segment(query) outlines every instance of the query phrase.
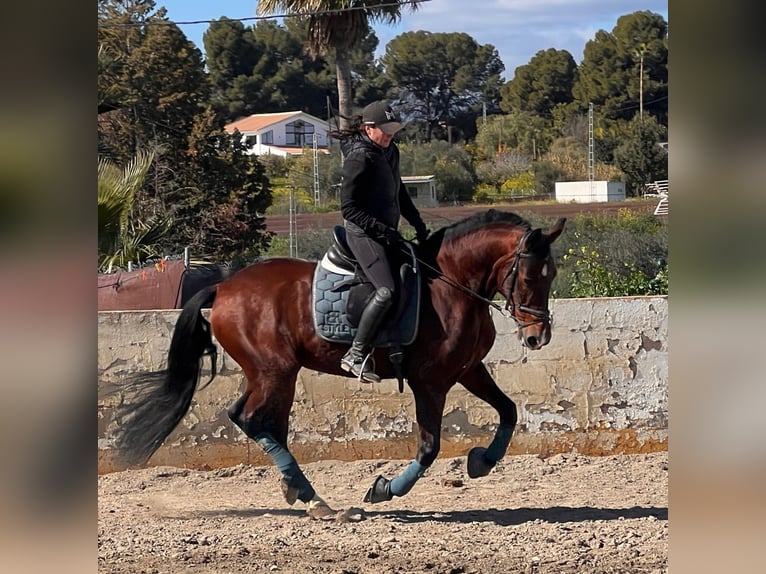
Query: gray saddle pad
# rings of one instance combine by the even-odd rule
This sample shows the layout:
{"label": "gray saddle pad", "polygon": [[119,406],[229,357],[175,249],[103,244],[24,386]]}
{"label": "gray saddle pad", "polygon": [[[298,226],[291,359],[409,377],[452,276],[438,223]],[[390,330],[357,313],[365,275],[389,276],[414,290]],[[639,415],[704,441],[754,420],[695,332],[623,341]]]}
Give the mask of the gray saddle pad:
{"label": "gray saddle pad", "polygon": [[[356,328],[349,323],[346,314],[346,308],[349,296],[349,289],[342,283],[351,281],[354,276],[345,270],[331,263],[326,256],[316,265],[312,288],[312,304],[314,323],[317,334],[326,341],[351,344],[356,333]],[[375,347],[405,346],[411,344],[417,335],[420,297],[420,279],[416,269],[412,276],[412,283],[405,291],[410,293],[398,323],[392,325],[386,322],[379,331],[374,344]]]}

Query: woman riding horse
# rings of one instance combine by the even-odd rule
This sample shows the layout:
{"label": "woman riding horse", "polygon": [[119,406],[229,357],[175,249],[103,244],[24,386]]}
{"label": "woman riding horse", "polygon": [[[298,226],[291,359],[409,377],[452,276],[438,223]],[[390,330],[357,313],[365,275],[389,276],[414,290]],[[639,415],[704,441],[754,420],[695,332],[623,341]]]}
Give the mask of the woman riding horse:
{"label": "woman riding horse", "polygon": [[344,219],[348,244],[365,276],[373,285],[375,292],[363,311],[350,350],[341,358],[341,367],[355,376],[361,381],[380,382],[380,378],[374,371],[369,359],[376,333],[398,296],[397,283],[394,279],[388,250],[401,248],[404,241],[398,230],[400,214],[415,228],[418,241],[422,242],[428,237],[428,231],[401,179],[399,168],[399,149],[393,141],[394,134],[403,127],[398,114],[384,101],[377,101],[364,108],[360,121],[352,132],[339,134],[344,159],[341,189],[341,213]]}
{"label": "woman riding horse", "polygon": [[[218,285],[204,289],[189,301],[180,314],[171,340],[166,370],[137,374],[124,388],[138,393],[119,413],[115,444],[127,464],[145,463],[184,417],[191,404],[200,372],[200,358],[206,353],[212,354],[214,367],[216,346],[211,335],[241,367],[248,383],[241,397],[228,409],[228,416],[236,426],[263,448],[282,472],[284,496],[290,505],[298,499],[308,504],[308,513],[317,517],[333,512],[308,481],[288,448],[289,419],[299,371],[304,368],[337,375],[350,376],[339,364],[347,346],[322,339],[313,327],[312,283],[317,263],[299,259],[273,258],[256,262]],[[404,374],[414,395],[418,445],[416,457],[403,472],[391,480],[378,476],[363,499],[372,504],[407,494],[439,454],[442,419],[447,393],[457,383],[496,409],[500,423],[488,448],[476,447],[468,453],[468,475],[473,478],[486,475],[505,454],[517,422],[516,404],[498,387],[482,362],[494,343],[496,330],[489,309],[497,292],[506,299],[505,309],[516,322],[523,346],[535,351],[550,342],[552,322],[547,303],[556,268],[550,247],[563,230],[564,218],[547,230],[535,228],[515,214],[489,210],[437,231],[418,248],[418,257],[430,270],[424,284],[418,335],[405,349]],[[384,352],[377,352],[379,376],[392,379],[397,371]],[[209,322],[201,315],[201,306],[214,296]]]}

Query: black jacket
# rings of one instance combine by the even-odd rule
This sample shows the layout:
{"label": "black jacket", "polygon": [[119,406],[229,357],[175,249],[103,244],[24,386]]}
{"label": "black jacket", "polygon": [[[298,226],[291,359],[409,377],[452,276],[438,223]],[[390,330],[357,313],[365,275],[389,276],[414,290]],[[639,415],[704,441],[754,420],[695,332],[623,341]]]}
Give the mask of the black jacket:
{"label": "black jacket", "polygon": [[343,176],[340,196],[342,217],[360,228],[370,237],[382,240],[386,228],[397,228],[401,215],[420,233],[427,228],[401,180],[399,169],[399,149],[393,141],[387,148],[382,148],[363,135],[341,142],[341,149],[344,156]]}

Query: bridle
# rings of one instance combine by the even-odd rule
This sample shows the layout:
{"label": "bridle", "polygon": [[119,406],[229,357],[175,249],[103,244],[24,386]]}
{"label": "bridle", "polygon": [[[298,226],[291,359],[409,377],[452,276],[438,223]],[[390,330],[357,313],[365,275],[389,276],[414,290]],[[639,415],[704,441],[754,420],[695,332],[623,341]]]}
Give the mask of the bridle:
{"label": "bridle", "polygon": [[[541,310],[523,305],[517,305],[514,300],[514,294],[516,283],[518,278],[519,264],[521,259],[531,259],[537,256],[524,250],[527,240],[532,231],[527,231],[520,241],[512,264],[502,280],[498,285],[498,291],[510,277],[510,285],[507,292],[505,310],[510,311],[510,315],[521,329],[540,322],[547,322],[549,325],[552,321],[552,316],[548,309]],[[524,323],[517,315],[517,311],[534,316],[534,320]],[[545,264],[552,258],[549,253],[544,260]]]}
{"label": "bridle", "polygon": [[[412,246],[408,244],[409,255],[424,267],[434,273],[437,279],[441,280],[474,298],[486,303],[500,312],[510,311],[510,315],[514,320],[519,328],[524,328],[542,322],[552,323],[552,315],[548,309],[542,310],[536,309],[523,305],[517,305],[514,300],[513,294],[518,276],[518,266],[521,259],[527,259],[536,258],[534,254],[522,250],[532,232],[531,230],[526,232],[520,241],[512,264],[502,280],[498,285],[498,291],[510,276],[511,283],[507,294],[505,308],[501,307],[491,300],[456,282],[419,258],[415,256]],[[528,322],[524,322],[517,316],[516,310],[537,318]],[[545,258],[544,262],[552,261],[550,253]]]}

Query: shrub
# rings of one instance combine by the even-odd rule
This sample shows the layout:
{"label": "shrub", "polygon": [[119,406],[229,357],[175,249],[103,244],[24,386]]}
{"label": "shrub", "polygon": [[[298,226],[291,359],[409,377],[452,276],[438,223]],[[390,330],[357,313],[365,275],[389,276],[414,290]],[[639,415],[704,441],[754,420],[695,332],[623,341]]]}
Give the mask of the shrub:
{"label": "shrub", "polygon": [[563,235],[554,246],[564,252],[559,265],[559,272],[554,282],[553,294],[557,297],[601,297],[668,294],[667,228],[651,215],[624,210],[615,217],[583,216],[575,218],[566,227]]}
{"label": "shrub", "polygon": [[654,276],[650,277],[633,263],[623,262],[623,273],[612,272],[605,266],[600,254],[596,249],[590,249],[586,246],[581,246],[579,252],[571,247],[564,256],[564,260],[575,258],[575,271],[571,274],[570,287],[570,293],[572,297],[609,297],[651,295],[666,295],[668,291],[668,270],[666,262],[662,260],[657,262],[658,269]]}
{"label": "shrub", "polygon": [[[332,241],[332,230],[314,228],[305,231],[301,231],[296,239],[297,256],[300,258],[317,261],[323,256]],[[266,257],[286,257],[290,255],[290,238],[287,236],[273,236],[269,250],[263,255]]]}

